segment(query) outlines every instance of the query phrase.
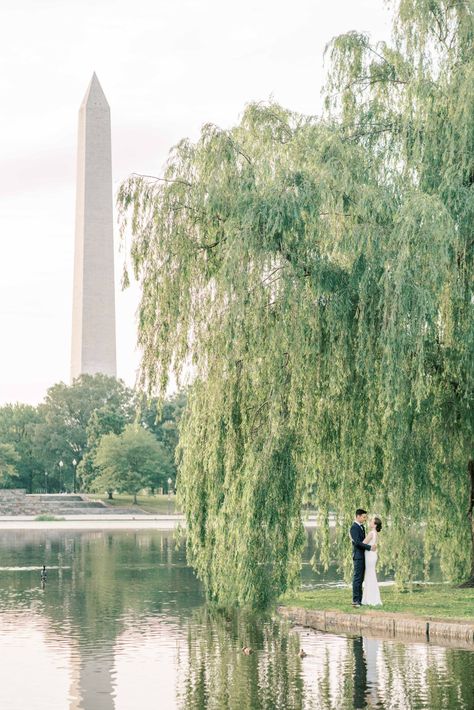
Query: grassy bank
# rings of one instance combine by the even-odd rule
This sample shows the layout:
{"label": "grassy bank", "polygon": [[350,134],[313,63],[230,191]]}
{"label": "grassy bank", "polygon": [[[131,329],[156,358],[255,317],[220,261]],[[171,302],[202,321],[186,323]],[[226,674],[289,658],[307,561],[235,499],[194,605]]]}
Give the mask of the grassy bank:
{"label": "grassy bank", "polygon": [[469,619],[474,621],[474,589],[459,589],[447,584],[415,585],[412,591],[402,592],[396,590],[395,586],[381,587],[381,594],[383,607],[364,607],[354,608],[351,604],[351,591],[350,587],[331,589],[321,589],[284,595],[280,600],[280,605],[318,610],[339,611],[346,613],[363,614],[376,610],[377,612],[400,613],[418,616],[448,619]]}
{"label": "grassy bank", "polygon": [[141,495],[137,496],[137,506],[133,504],[133,496],[124,494],[114,494],[113,500],[108,500],[106,495],[100,495],[88,494],[88,498],[92,500],[100,500],[109,505],[115,507],[139,508],[151,514],[173,514],[177,512],[175,505],[175,496],[171,495],[169,501],[167,495]]}

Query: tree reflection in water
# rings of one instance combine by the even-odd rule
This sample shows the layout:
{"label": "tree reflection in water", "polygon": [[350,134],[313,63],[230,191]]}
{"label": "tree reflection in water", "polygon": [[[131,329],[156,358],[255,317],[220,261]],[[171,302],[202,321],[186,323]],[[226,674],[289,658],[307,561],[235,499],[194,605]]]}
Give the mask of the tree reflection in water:
{"label": "tree reflection in water", "polygon": [[[404,644],[393,640],[321,633],[298,628],[292,630],[280,619],[256,617],[243,611],[224,613],[211,608],[202,608],[195,611],[188,628],[187,653],[181,656],[178,673],[178,707],[188,710],[355,710],[366,708],[443,710],[447,708],[471,710],[474,690],[474,652],[431,646],[425,643]],[[301,660],[298,652],[302,643],[309,655]],[[251,646],[254,652],[248,657],[240,650],[245,646]]]}
{"label": "tree reflection in water", "polygon": [[[125,533],[47,531],[0,533],[0,566],[4,568],[0,596],[0,633],[3,619],[16,619],[17,631],[38,623],[45,631],[45,648],[68,649],[70,706],[88,710],[108,710],[125,706],[121,689],[133,682],[133,668],[147,668],[144,684],[163,693],[166,682],[168,703],[161,703],[154,692],[143,694],[136,709],[227,710],[348,710],[364,708],[435,710],[472,710],[474,693],[474,652],[426,644],[317,632],[290,625],[277,617],[254,615],[240,610],[224,613],[205,605],[201,588],[186,562],[184,546],[176,547],[173,534],[157,531],[132,531]],[[34,707],[36,698],[26,686],[23,703],[15,705],[16,697],[0,705],[11,710]],[[40,567],[44,562],[49,570],[45,590],[40,587]],[[25,652],[22,663],[26,675],[36,659]],[[8,668],[8,640],[2,649],[3,669]],[[55,669],[50,667],[49,682],[56,683]],[[251,656],[241,653],[244,645],[253,648]],[[9,675],[5,670],[3,689],[7,693]],[[297,655],[301,646],[308,655],[303,659]],[[64,710],[64,702],[47,710]]]}
{"label": "tree reflection in water", "polygon": [[[301,660],[298,655],[300,638],[295,634],[289,634],[287,625],[276,619],[254,615],[241,610],[223,612],[210,607],[196,610],[189,627],[185,676],[180,700],[183,708],[197,710],[214,708],[221,710],[228,708],[256,708],[303,708],[304,682],[301,673]],[[245,655],[242,650],[246,645],[252,649],[251,655]]]}

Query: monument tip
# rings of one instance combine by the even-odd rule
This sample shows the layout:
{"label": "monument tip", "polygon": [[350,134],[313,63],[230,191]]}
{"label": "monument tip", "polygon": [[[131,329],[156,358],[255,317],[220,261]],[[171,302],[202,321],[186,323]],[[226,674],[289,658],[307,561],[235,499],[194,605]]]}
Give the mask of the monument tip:
{"label": "monument tip", "polygon": [[98,78],[96,72],[94,71],[88,87],[82,102],[81,107],[87,104],[91,101],[94,101],[94,103],[102,103],[108,107],[108,103]]}

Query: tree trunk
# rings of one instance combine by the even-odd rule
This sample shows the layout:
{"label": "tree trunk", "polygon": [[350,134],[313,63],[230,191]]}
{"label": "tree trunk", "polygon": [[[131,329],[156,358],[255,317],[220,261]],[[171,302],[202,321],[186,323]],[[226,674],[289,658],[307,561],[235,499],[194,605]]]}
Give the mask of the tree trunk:
{"label": "tree trunk", "polygon": [[113,498],[113,490],[111,489],[110,488],[107,492],[108,496],[108,500],[112,500]]}
{"label": "tree trunk", "polygon": [[474,505],[474,459],[470,459],[468,463],[468,475],[470,479],[470,503],[468,513],[471,531],[471,571],[469,579],[460,585],[458,585],[462,588],[474,587],[474,521],[473,517]]}
{"label": "tree trunk", "polygon": [[137,493],[134,493],[134,497],[133,504],[137,504]]}

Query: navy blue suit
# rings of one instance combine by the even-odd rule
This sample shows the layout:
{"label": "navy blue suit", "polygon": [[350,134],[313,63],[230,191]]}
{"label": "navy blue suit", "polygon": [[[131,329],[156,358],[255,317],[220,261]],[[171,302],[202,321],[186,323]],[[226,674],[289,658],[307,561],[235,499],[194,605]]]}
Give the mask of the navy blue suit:
{"label": "navy blue suit", "polygon": [[363,542],[365,535],[365,528],[354,521],[350,529],[350,534],[352,542],[353,554],[352,554],[354,565],[353,586],[352,584],[353,594],[353,603],[357,603],[360,604],[362,600],[362,585],[365,573],[365,550],[371,550],[371,546]]}

